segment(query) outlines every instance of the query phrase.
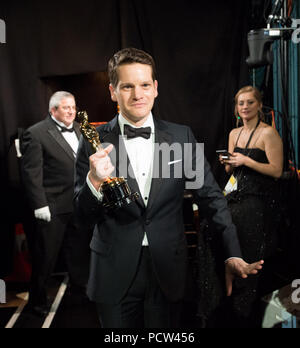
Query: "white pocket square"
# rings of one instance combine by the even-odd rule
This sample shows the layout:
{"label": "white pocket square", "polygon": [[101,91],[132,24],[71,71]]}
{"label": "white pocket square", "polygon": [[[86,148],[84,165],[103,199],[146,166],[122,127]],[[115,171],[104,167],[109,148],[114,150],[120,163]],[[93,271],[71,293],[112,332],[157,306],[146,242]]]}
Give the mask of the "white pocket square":
{"label": "white pocket square", "polygon": [[182,161],[182,159],[177,160],[168,162],[168,165],[171,165]]}

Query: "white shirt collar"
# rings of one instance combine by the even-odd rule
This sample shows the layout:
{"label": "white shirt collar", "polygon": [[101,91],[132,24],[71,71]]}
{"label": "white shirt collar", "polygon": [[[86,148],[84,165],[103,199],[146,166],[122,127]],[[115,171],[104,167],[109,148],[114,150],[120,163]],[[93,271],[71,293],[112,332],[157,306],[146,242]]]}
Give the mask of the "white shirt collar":
{"label": "white shirt collar", "polygon": [[[118,122],[120,127],[121,133],[123,136],[124,134],[124,124],[132,126],[134,128],[139,128],[130,123],[121,113],[119,113],[118,118]],[[145,122],[142,126],[143,127],[151,127],[151,133],[154,133],[154,125],[153,116],[151,112],[150,113]]]}
{"label": "white shirt collar", "polygon": [[69,126],[67,127],[64,123],[57,120],[54,116],[50,114],[51,117],[54,121],[55,122],[60,126],[65,128],[69,129],[73,127],[73,123]]}

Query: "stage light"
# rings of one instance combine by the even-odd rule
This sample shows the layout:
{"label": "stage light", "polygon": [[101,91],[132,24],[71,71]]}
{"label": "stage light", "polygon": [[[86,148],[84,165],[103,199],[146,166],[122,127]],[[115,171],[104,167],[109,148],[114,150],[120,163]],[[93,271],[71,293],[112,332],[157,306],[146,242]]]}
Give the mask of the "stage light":
{"label": "stage light", "polygon": [[273,58],[272,45],[275,40],[281,37],[281,33],[280,30],[274,29],[260,29],[256,30],[251,30],[248,34],[248,38],[249,56],[246,60],[247,65],[252,68],[256,68],[261,66],[273,64]]}
{"label": "stage light", "polygon": [[273,56],[272,45],[274,41],[281,38],[284,34],[284,30],[277,28],[271,28],[271,23],[277,23],[286,24],[286,20],[283,19],[280,15],[281,10],[283,6],[284,0],[276,0],[273,5],[271,12],[267,20],[267,28],[260,29],[256,30],[251,30],[248,34],[248,38],[249,56],[246,60],[246,62],[250,68],[255,68],[267,65],[273,65]]}

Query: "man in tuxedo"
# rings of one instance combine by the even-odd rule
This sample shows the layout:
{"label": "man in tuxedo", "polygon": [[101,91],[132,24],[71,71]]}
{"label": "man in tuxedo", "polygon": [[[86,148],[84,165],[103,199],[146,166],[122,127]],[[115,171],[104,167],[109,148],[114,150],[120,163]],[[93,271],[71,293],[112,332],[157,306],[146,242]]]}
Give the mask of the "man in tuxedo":
{"label": "man in tuxedo", "polygon": [[[32,126],[24,132],[22,140],[22,156],[21,161],[22,179],[30,206],[34,214],[34,229],[27,234],[29,247],[32,259],[32,276],[30,289],[29,302],[27,308],[38,314],[47,314],[47,282],[55,267],[61,248],[65,244],[66,238],[70,241],[78,234],[78,227],[73,214],[74,176],[75,159],[78,148],[80,133],[79,124],[74,121],[76,116],[76,105],[74,96],[68,92],[58,91],[51,96],[49,103],[49,114],[46,119]],[[74,259],[69,259],[74,251],[69,244],[64,253],[66,266],[74,269]]]}
{"label": "man in tuxedo", "polygon": [[[235,229],[223,195],[214,179],[204,155],[198,154],[196,141],[189,127],[154,119],[151,111],[158,92],[158,85],[155,74],[155,65],[151,56],[145,52],[134,48],[126,48],[116,53],[109,61],[108,68],[110,83],[109,88],[112,100],[118,103],[121,112],[113,120],[97,129],[101,142],[110,144],[93,154],[91,145],[82,138],[79,148],[76,166],[75,203],[77,214],[84,220],[95,225],[93,237],[90,245],[92,250],[88,294],[91,300],[96,302],[102,327],[110,327],[135,328],[139,327],[156,328],[170,327],[179,324],[172,322],[172,310],[183,299],[187,269],[187,248],[184,230],[182,207],[185,186],[189,182],[200,211],[212,221],[224,244],[224,259],[226,263],[227,286],[229,295],[234,274],[244,277],[261,269],[263,260],[250,265],[243,261]],[[126,177],[131,190],[140,194],[138,199],[116,210],[104,208],[105,198],[102,192],[102,185],[113,172],[118,176]],[[173,151],[168,161],[164,161],[156,149],[164,144],[170,146],[175,145],[183,150],[187,143],[191,146],[192,152],[182,150],[179,157]],[[203,168],[202,181],[191,183],[199,173]]]}

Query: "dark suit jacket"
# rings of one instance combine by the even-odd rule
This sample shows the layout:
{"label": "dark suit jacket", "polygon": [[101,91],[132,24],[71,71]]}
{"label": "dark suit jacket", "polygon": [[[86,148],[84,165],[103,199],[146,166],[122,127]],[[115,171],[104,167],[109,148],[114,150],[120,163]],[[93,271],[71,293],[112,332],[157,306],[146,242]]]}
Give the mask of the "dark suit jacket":
{"label": "dark suit jacket", "polygon": [[[147,208],[141,199],[115,211],[105,211],[102,206],[93,195],[86,183],[86,177],[89,170],[89,157],[93,152],[86,140],[81,139],[76,165],[75,204],[78,216],[87,223],[96,224],[93,237],[90,245],[92,250],[90,276],[88,288],[88,295],[95,302],[118,303],[125,294],[131,283],[136,272],[145,230],[148,238],[150,251],[159,283],[163,291],[169,300],[176,301],[183,297],[184,292],[187,262],[187,247],[184,231],[183,212],[182,208],[186,177],[178,178],[174,177],[174,170],[170,170],[170,178],[153,178]],[[194,191],[194,196],[201,212],[213,221],[216,231],[224,242],[224,257],[235,256],[240,257],[241,253],[235,229],[223,195],[213,177],[209,165],[205,159],[204,172],[204,183],[203,187]],[[195,145],[196,141],[189,127],[174,124],[168,122],[155,120],[155,142],[160,144],[164,143],[171,144],[176,143],[180,144],[191,143]],[[122,140],[119,146],[120,131],[116,117],[111,122],[98,128],[101,142],[110,143],[115,146],[117,155],[116,160],[117,175],[122,176],[126,173],[117,172],[124,164],[126,153]],[[132,191],[139,192],[136,179],[128,177],[128,183]],[[186,165],[188,160],[183,153],[183,161],[173,165]],[[160,160],[160,165],[163,172],[168,164]],[[177,159],[171,157],[170,161]]]}
{"label": "dark suit jacket", "polygon": [[[31,207],[33,210],[47,206],[50,207],[51,214],[59,214],[73,212],[74,175],[75,158],[72,149],[60,132],[49,115],[46,119],[34,125],[24,132],[22,142],[22,155],[21,164],[22,178]],[[78,123],[74,122],[74,126],[77,136],[80,137],[80,131]]]}

